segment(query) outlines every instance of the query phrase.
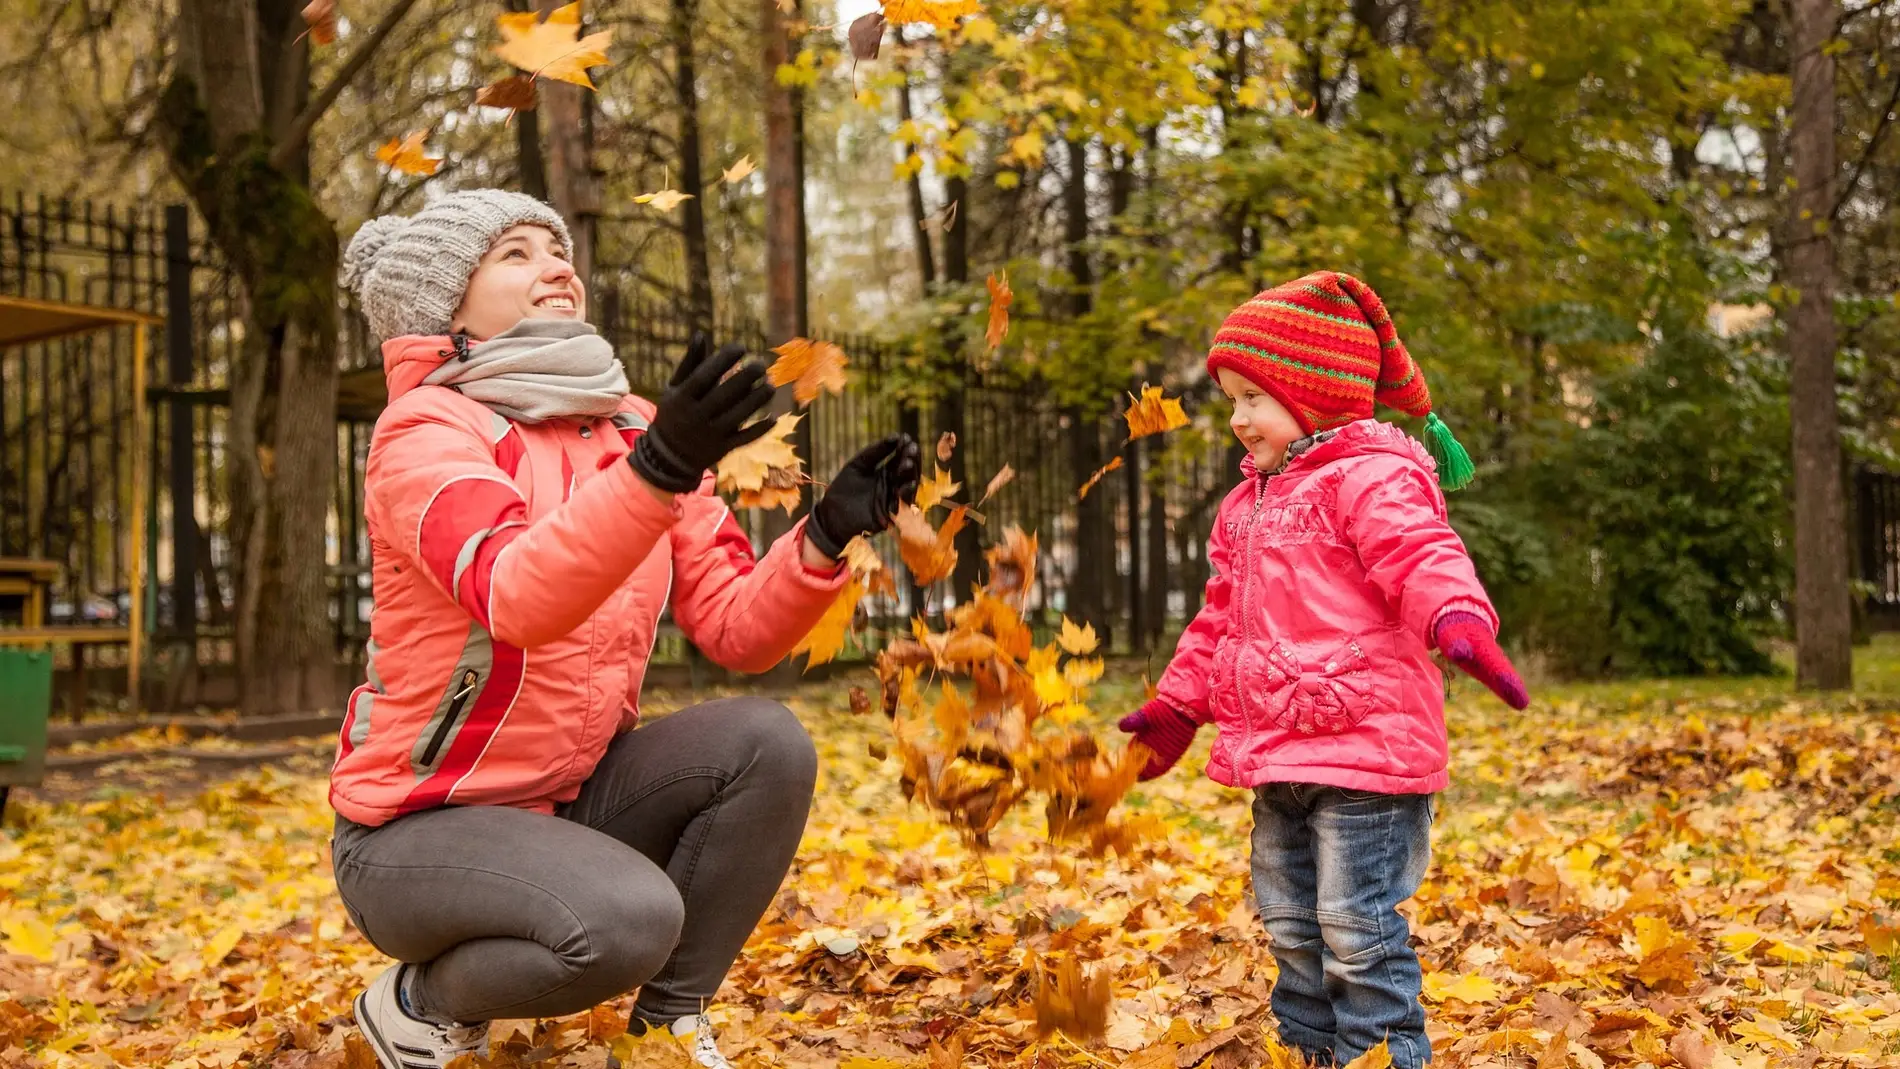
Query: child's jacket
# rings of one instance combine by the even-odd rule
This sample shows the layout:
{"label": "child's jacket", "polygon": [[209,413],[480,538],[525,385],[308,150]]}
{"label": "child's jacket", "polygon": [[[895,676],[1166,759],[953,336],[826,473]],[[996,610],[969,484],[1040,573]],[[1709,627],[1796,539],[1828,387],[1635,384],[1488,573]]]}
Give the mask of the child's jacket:
{"label": "child's jacket", "polygon": [[1497,627],[1497,618],[1460,539],[1448,524],[1432,461],[1421,445],[1393,425],[1362,419],[1294,458],[1278,474],[1258,475],[1250,456],[1242,465],[1247,479],[1224,500],[1208,548],[1212,570],[1203,608],[1185,632],[1159,686],[1159,696],[1197,721],[1219,728],[1207,771],[1218,782],[1239,788],[1286,780],[1389,793],[1434,793],[1448,784],[1442,677],[1429,655],[1434,625],[1449,608],[1471,611]]}
{"label": "child's jacket", "polygon": [[669,605],[682,632],[715,662],[738,671],[763,672],[787,654],[833,602],[846,574],[814,574],[801,561],[802,524],[759,559],[707,478],[700,491],[663,503],[638,481],[625,458],[654,411],[647,401],[629,396],[613,418],[514,422],[447,387],[420,384],[451,347],[446,337],[404,336],[383,344],[390,400],[372,435],[365,486],[374,586],[368,678],[348,702],[329,794],[336,811],[362,824],[379,825],[410,812],[446,805],[505,805],[546,812],[574,797],[616,734],[635,727],[641,684],[662,610]]}

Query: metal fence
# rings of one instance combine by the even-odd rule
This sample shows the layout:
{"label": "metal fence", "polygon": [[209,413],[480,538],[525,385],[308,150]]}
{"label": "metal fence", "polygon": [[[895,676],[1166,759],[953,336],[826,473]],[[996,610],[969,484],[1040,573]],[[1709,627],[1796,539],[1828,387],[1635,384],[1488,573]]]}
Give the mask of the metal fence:
{"label": "metal fence", "polygon": [[[130,347],[112,334],[0,351],[0,555],[52,557],[66,565],[55,612],[124,614],[127,547],[138,545],[151,562],[154,648],[183,651],[196,666],[229,662],[232,587],[231,492],[226,462],[230,371],[242,343],[239,287],[181,205],[132,212],[15,194],[0,198],[0,292],[143,310],[168,319],[151,351],[152,509],[144,518],[121,506],[129,477]],[[1196,608],[1206,563],[1199,558],[1214,504],[1236,476],[1226,449],[1190,449],[1182,436],[1123,447],[1112,406],[1089,412],[1059,408],[1038,381],[969,370],[963,382],[960,426],[947,426],[943,407],[906,400],[923,343],[834,335],[850,358],[851,385],[843,396],[821,396],[807,415],[807,470],[823,481],[861,445],[900,428],[912,431],[928,446],[954,428],[968,479],[958,499],[973,501],[1004,464],[1016,478],[983,507],[987,531],[996,536],[1010,524],[1038,534],[1043,548],[1036,608],[1050,614],[1084,604],[1124,650],[1144,646]],[[367,633],[369,544],[363,517],[362,479],[379,391],[379,356],[359,316],[348,315],[338,355],[352,395],[337,430],[338,471],[327,533],[332,615],[340,661],[356,661]],[[622,294],[597,286],[594,318],[625,359],[636,390],[656,396],[683,349],[693,325],[677,306]],[[1090,508],[1102,549],[1096,574],[1083,576],[1075,456],[1077,438],[1091,434],[1128,463],[1090,493]],[[942,589],[929,604],[918,604],[911,590],[868,605],[872,641],[922,609],[941,608]],[[722,324],[716,332],[763,351],[766,339],[756,323],[743,319]],[[676,640],[660,654],[684,655]]]}

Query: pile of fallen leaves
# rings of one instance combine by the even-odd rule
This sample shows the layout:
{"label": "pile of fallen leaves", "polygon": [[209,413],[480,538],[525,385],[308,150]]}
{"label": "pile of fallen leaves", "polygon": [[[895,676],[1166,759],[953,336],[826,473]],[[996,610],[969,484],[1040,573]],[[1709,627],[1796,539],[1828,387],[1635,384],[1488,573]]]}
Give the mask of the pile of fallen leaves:
{"label": "pile of fallen leaves", "polygon": [[[1629,687],[1510,713],[1472,688],[1452,709],[1454,786],[1441,802],[1432,872],[1407,912],[1414,924],[1440,1066],[1761,1068],[1900,1065],[1900,835],[1900,715],[1786,700],[1631,701]],[[741,1066],[947,1069],[951,1066],[1288,1066],[1265,1008],[1275,969],[1247,897],[1248,796],[1195,776],[1207,738],[1175,773],[1127,792],[1121,807],[1154,830],[1101,857],[1047,840],[1047,814],[1019,806],[994,823],[981,853],[902,787],[887,720],[852,706],[845,685],[807,688],[792,702],[821,747],[821,786],[799,860],[713,1009],[727,1053]],[[334,893],[326,851],[330,822],[322,774],[260,770],[190,797],[114,796],[54,806],[15,799],[0,848],[0,1065],[366,1067],[348,1018],[350,997],[386,963],[351,930]],[[613,1046],[660,1065],[620,1036],[626,1000],[588,1016],[497,1025],[494,1065],[600,1066]],[[1094,684],[1095,730],[1140,699],[1140,685],[1113,672]],[[1068,1034],[1043,1024],[1071,1012]]]}

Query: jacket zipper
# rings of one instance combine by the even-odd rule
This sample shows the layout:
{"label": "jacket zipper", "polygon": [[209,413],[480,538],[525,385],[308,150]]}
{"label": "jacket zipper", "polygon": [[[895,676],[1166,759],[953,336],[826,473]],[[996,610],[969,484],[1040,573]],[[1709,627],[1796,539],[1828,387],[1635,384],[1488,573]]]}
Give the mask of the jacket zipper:
{"label": "jacket zipper", "polygon": [[455,724],[469,696],[473,691],[479,678],[476,671],[470,669],[465,671],[461,679],[462,688],[453,698],[446,715],[433,734],[423,754],[421,763],[425,766],[432,766],[449,732]]}
{"label": "jacket zipper", "polygon": [[1253,640],[1252,610],[1254,563],[1258,558],[1256,547],[1258,519],[1264,500],[1270,474],[1257,474],[1256,494],[1247,524],[1245,561],[1241,569],[1241,645],[1235,647],[1229,666],[1236,707],[1241,713],[1245,734],[1239,752],[1244,755],[1252,750],[1250,744],[1255,727],[1242,690],[1238,667],[1243,652]]}

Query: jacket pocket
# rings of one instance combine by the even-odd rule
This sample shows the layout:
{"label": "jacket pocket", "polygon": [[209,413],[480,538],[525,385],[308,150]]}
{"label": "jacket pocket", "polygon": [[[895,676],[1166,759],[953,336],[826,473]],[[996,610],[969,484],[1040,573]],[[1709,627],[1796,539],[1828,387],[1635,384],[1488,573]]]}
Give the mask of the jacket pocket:
{"label": "jacket pocket", "polygon": [[1322,657],[1304,656],[1284,640],[1264,648],[1250,644],[1238,653],[1242,701],[1248,703],[1260,718],[1280,728],[1304,735],[1336,734],[1357,724],[1373,711],[1376,681],[1371,662],[1360,639],[1353,639]]}

